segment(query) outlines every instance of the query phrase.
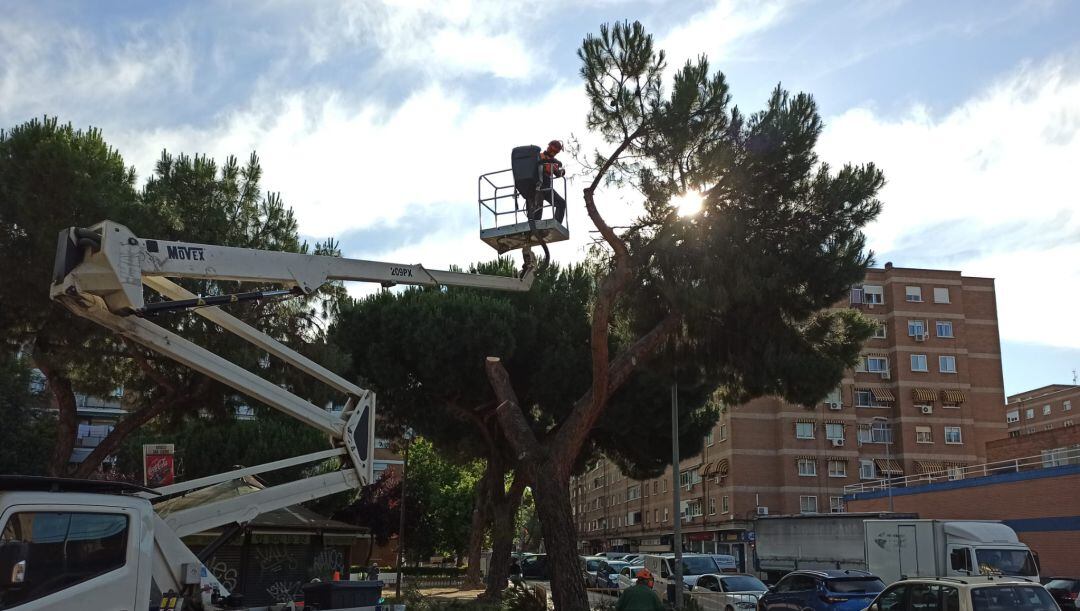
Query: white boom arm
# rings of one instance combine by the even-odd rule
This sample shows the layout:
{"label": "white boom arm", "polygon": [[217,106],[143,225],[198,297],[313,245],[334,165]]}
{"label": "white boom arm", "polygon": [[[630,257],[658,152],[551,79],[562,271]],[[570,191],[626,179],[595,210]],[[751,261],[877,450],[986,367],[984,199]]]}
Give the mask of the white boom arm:
{"label": "white boom arm", "polygon": [[[178,541],[180,537],[233,523],[244,523],[265,512],[362,486],[371,481],[374,438],[374,394],[344,379],[224,311],[215,305],[279,294],[311,294],[328,281],[335,280],[437,286],[445,285],[527,292],[534,278],[529,253],[523,276],[518,278],[429,270],[420,266],[139,238],[122,225],[107,220],[90,228],[70,228],[60,233],[51,296],[74,312],[150,349],[182,363],[230,387],[329,435],[332,449],[225,473],[156,489],[160,494],[173,495],[257,473],[339,457],[342,469],[283,484],[238,497],[207,503],[163,516],[158,521],[159,536],[155,575],[161,584],[179,583],[180,565],[191,562],[192,554]],[[192,307],[194,312],[345,395],[345,408],[338,416],[146,319],[148,313]],[[171,281],[169,277],[251,282],[284,286],[287,290],[199,298]],[[148,287],[169,300],[147,304],[143,298]]]}

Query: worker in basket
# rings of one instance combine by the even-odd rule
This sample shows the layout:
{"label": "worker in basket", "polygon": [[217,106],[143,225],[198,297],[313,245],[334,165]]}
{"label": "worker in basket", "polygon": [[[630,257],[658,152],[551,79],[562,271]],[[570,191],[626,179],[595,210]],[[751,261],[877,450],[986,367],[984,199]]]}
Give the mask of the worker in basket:
{"label": "worker in basket", "polygon": [[642,568],[637,571],[635,584],[623,592],[619,597],[615,607],[616,611],[663,611],[664,607],[659,597],[653,589],[654,581],[652,574],[648,569]]}
{"label": "worker in basket", "polygon": [[563,150],[563,143],[558,140],[552,140],[544,150],[540,152],[538,162],[541,167],[539,189],[536,185],[526,184],[517,184],[518,190],[525,199],[527,208],[528,217],[533,220],[540,220],[545,200],[552,205],[555,220],[561,224],[565,215],[566,203],[564,198],[553,187],[553,179],[565,176],[565,171],[561,161],[555,157]]}

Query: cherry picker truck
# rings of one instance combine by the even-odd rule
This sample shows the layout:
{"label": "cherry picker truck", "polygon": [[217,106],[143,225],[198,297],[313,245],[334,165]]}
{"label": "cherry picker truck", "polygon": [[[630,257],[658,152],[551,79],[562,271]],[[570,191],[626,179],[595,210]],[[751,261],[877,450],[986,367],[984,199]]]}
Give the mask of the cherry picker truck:
{"label": "cherry picker truck", "polygon": [[[88,228],[70,228],[60,232],[50,295],[69,310],[153,351],[170,358],[326,434],[330,443],[326,450],[151,489],[125,483],[0,475],[0,611],[111,611],[256,609],[238,606],[228,590],[204,565],[214,547],[223,544],[230,531],[264,513],[364,486],[372,480],[375,408],[374,394],[337,375],[218,307],[248,300],[310,295],[330,281],[374,282],[383,285],[451,286],[510,291],[529,291],[537,265],[529,247],[566,239],[569,233],[562,221],[527,219],[510,180],[511,169],[479,177],[480,237],[500,253],[523,248],[525,262],[519,278],[433,270],[418,264],[402,264],[141,238],[121,224],[107,220]],[[156,314],[187,309],[343,395],[344,410],[334,414],[153,322]],[[166,513],[154,510],[157,503],[216,485],[278,469],[318,463],[337,458],[341,468],[228,498],[212,500]],[[279,289],[199,297],[176,283],[176,279],[248,282]],[[222,537],[196,555],[181,538],[213,529],[225,529]],[[155,292],[161,299],[145,299]]]}

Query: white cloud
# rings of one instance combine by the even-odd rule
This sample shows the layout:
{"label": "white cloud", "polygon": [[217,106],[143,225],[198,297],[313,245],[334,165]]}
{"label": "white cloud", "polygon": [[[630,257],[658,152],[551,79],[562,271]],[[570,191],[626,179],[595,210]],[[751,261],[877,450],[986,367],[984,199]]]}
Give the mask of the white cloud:
{"label": "white cloud", "polygon": [[[1080,298],[1080,245],[1074,236],[1080,235],[1080,198],[1075,184],[1080,162],[1080,57],[1057,58],[1039,65],[1025,65],[941,118],[932,117],[924,108],[915,107],[902,119],[888,120],[867,109],[853,109],[828,121],[820,146],[822,158],[832,163],[875,161],[885,171],[888,182],[881,195],[886,206],[878,222],[868,229],[870,243],[879,253],[900,248],[899,254],[919,258],[921,266],[935,266],[935,258],[950,255],[936,266],[958,268],[967,274],[997,277],[1000,324],[1003,339],[1066,346],[1080,345],[1080,325],[1075,318],[1075,304]],[[1021,236],[991,236],[991,228],[1016,227]],[[1061,219],[1053,242],[1044,229],[1047,219]],[[953,254],[956,239],[976,244],[976,248]],[[912,244],[921,244],[924,250],[912,252]],[[904,260],[893,260],[897,266],[905,266]],[[980,234],[988,239],[979,244]]]}
{"label": "white cloud", "polygon": [[148,32],[139,26],[131,27],[136,36],[120,45],[109,45],[87,31],[39,22],[0,21],[0,116],[17,121],[44,114],[71,116],[80,108],[92,105],[107,108],[131,105],[167,88],[190,91],[195,68],[187,44],[176,32]]}
{"label": "white cloud", "polygon": [[417,70],[441,81],[464,75],[488,75],[511,80],[531,79],[545,72],[539,50],[526,48],[530,25],[536,23],[523,15],[539,16],[535,4],[481,0],[361,0],[336,6],[320,3],[314,26],[307,34],[311,58],[317,62],[327,59],[344,46],[371,45],[380,51],[379,73],[390,76],[403,69]]}
{"label": "white cloud", "polygon": [[745,0],[718,0],[713,6],[694,15],[685,23],[674,28],[658,39],[658,47],[666,51],[669,69],[674,70],[681,68],[687,60],[694,60],[701,54],[707,55],[713,67],[719,66],[720,62],[731,59],[734,52],[734,43],[770,27],[783,17],[787,1],[773,0],[757,2]]}

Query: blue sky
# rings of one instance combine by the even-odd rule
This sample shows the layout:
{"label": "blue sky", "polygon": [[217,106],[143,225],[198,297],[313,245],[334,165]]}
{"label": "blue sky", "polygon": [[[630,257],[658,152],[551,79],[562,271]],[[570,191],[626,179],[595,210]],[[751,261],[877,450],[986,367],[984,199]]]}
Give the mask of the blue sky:
{"label": "blue sky", "polygon": [[[1080,198],[1076,188],[1080,147],[1080,3],[1068,1],[683,1],[517,2],[368,0],[360,2],[62,2],[6,3],[0,27],[0,127],[49,113],[80,126],[97,125],[145,180],[161,150],[223,156],[259,151],[265,169],[264,187],[279,191],[297,211],[303,233],[317,239],[336,235],[349,255],[445,267],[486,258],[492,253],[476,239],[475,176],[505,165],[507,149],[518,144],[584,134],[584,102],[575,52],[583,36],[612,20],[639,19],[656,37],[675,65],[702,52],[727,75],[737,104],[748,112],[758,108],[774,85],[814,93],[827,124],[819,148],[829,163],[876,161],[886,171],[885,212],[867,232],[879,259],[899,266],[945,268],[997,279],[1006,392],[1069,380],[1080,363]],[[571,198],[572,241],[554,252],[562,261],[580,258],[587,240],[582,206]],[[632,196],[612,190],[601,201],[610,218],[630,218],[636,209]]]}

